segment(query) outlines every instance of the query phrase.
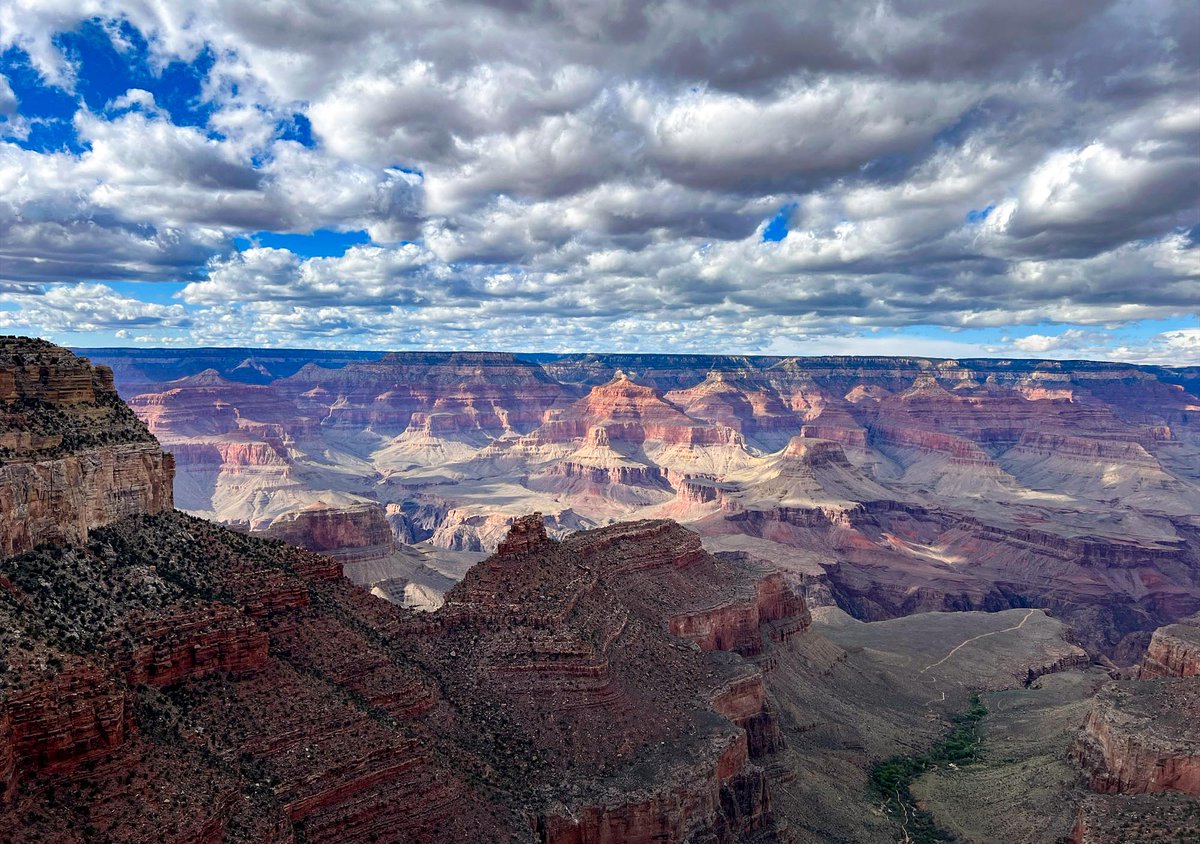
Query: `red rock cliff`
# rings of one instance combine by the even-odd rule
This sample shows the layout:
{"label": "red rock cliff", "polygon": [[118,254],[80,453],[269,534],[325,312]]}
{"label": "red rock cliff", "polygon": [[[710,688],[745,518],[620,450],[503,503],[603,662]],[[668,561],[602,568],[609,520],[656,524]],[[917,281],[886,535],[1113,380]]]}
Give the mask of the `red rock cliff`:
{"label": "red rock cliff", "polygon": [[1090,787],[1099,792],[1136,794],[1172,790],[1200,796],[1200,684],[1190,678],[1167,679],[1122,681],[1112,684],[1101,691],[1088,715],[1083,732],[1072,750],[1073,757],[1079,762]]}
{"label": "red rock cliff", "polygon": [[1152,636],[1147,652],[1141,663],[1139,675],[1143,680],[1164,677],[1200,677],[1200,616],[1194,616],[1183,622],[1158,628]]}
{"label": "red rock cliff", "polygon": [[110,369],[91,366],[88,362],[50,344],[23,338],[0,339],[0,555],[19,553],[45,542],[85,542],[89,530],[134,514],[163,512],[172,509],[174,464],[116,395]]}

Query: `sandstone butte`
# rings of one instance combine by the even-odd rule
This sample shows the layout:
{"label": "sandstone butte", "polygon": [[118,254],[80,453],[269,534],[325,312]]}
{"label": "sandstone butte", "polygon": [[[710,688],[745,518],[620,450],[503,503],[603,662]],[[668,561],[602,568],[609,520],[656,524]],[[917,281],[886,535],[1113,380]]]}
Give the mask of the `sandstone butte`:
{"label": "sandstone butte", "polygon": [[[715,552],[757,539],[790,549],[781,564],[790,583],[863,619],[880,620],[919,612],[1041,607],[1067,622],[1091,655],[1128,667],[1139,661],[1154,631],[1200,610],[1200,369],[1090,362],[839,357],[811,358],[657,355],[538,355],[404,352],[382,355],[234,350],[160,351],[98,350],[93,359],[113,366],[119,390],[177,461],[176,504],[185,511],[252,531],[287,532],[289,541],[333,551],[309,529],[335,536],[331,522],[363,523],[363,508],[379,509],[397,541],[457,552],[491,552],[521,515],[540,510],[552,537],[628,519],[671,518],[698,532]],[[375,543],[345,563],[351,576],[404,604],[435,607],[464,566],[415,575],[414,562]],[[322,516],[302,515],[319,503]]]}
{"label": "sandstone butte", "polygon": [[711,556],[695,533],[663,520],[616,525],[553,541],[538,516],[517,520],[497,553],[471,569],[436,612],[418,613],[376,598],[347,581],[335,558],[236,532],[171,510],[172,463],[114,396],[107,372],[48,344],[7,339],[0,347],[2,402],[10,436],[2,461],[6,554],[0,562],[0,840],[141,842],[536,841],[546,842],[787,841],[786,824],[774,809],[767,767],[785,745],[763,678],[791,659],[791,643],[808,635],[808,611],[775,570]]}

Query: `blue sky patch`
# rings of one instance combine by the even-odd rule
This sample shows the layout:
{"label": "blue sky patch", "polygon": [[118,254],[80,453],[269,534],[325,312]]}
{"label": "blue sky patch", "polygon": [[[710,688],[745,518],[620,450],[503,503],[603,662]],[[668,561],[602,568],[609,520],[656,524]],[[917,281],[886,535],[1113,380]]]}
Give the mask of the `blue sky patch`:
{"label": "blue sky patch", "polygon": [[202,99],[203,82],[215,63],[215,54],[208,47],[189,62],[173,61],[156,71],[149,62],[149,44],[137,29],[123,21],[114,25],[119,36],[125,43],[119,50],[106,28],[97,20],[89,20],[75,30],[57,35],[53,42],[76,68],[75,92],[71,93],[43,79],[24,50],[12,46],[0,55],[0,74],[6,76],[18,102],[19,114],[30,122],[28,138],[13,140],[21,147],[40,152],[66,151],[79,154],[88,148],[78,137],[72,119],[81,105],[96,114],[104,114],[110,103],[133,88],[148,90],[175,125],[205,127],[217,106]]}
{"label": "blue sky patch", "polygon": [[316,143],[312,134],[311,122],[304,114],[296,112],[287,121],[281,121],[277,124],[276,131],[280,139],[294,141],[299,143],[308,148],[314,148]]}
{"label": "blue sky patch", "polygon": [[795,202],[784,205],[780,210],[769,222],[763,231],[762,242],[777,242],[782,240],[788,235],[790,218],[798,206]]}
{"label": "blue sky patch", "polygon": [[20,147],[39,152],[52,152],[67,151],[78,154],[84,151],[75,131],[72,119],[78,108],[77,98],[58,87],[46,84],[32,64],[27,53],[19,48],[11,47],[0,54],[0,73],[6,77],[18,103],[18,112],[31,123],[28,138],[13,140]]}
{"label": "blue sky patch", "polygon": [[126,21],[114,24],[127,49],[118,49],[107,30],[96,20],[84,22],[77,30],[56,36],[55,43],[78,69],[77,91],[91,112],[102,113],[109,103],[132,88],[147,90],[154,95],[156,102],[170,117],[173,123],[180,126],[206,126],[215,109],[215,104],[203,100],[203,83],[215,62],[215,54],[208,47],[189,62],[171,61],[157,73],[150,65],[149,44],[141,33]]}
{"label": "blue sky patch", "polygon": [[186,285],[186,282],[145,282],[115,281],[105,284],[119,294],[145,302],[151,302],[161,304],[179,304],[175,297]]}
{"label": "blue sky patch", "polygon": [[965,217],[967,222],[976,224],[981,223],[986,220],[991,213],[995,208],[995,204],[988,204],[985,208],[977,210],[969,210]]}
{"label": "blue sky patch", "polygon": [[286,249],[302,257],[335,257],[343,255],[352,246],[370,243],[370,238],[365,230],[341,232],[324,229],[319,229],[309,234],[284,234],[261,231],[247,237],[235,237],[235,245],[240,251],[256,246]]}

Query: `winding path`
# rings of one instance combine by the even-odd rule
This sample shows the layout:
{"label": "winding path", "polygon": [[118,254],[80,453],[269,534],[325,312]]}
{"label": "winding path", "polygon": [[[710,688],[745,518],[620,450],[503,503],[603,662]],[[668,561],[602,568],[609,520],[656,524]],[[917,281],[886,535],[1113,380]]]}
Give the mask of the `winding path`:
{"label": "winding path", "polygon": [[941,659],[923,668],[919,673],[923,674],[930,670],[944,663],[958,651],[965,646],[980,639],[1006,632],[1017,630],[1024,626],[1031,616],[1039,610],[1030,608],[1023,619],[1016,625],[1001,630],[993,631],[975,636],[965,640],[956,646]]}

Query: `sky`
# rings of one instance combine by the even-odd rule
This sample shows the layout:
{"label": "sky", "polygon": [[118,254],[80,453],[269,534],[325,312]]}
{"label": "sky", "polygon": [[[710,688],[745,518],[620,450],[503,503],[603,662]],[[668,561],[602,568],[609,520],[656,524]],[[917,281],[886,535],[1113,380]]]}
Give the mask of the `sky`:
{"label": "sky", "polygon": [[326,0],[0,0],[0,333],[34,334],[73,346],[218,346],[1050,357],[1200,364],[1200,13],[1192,0],[1111,2],[1024,0],[825,0],[382,2]]}

